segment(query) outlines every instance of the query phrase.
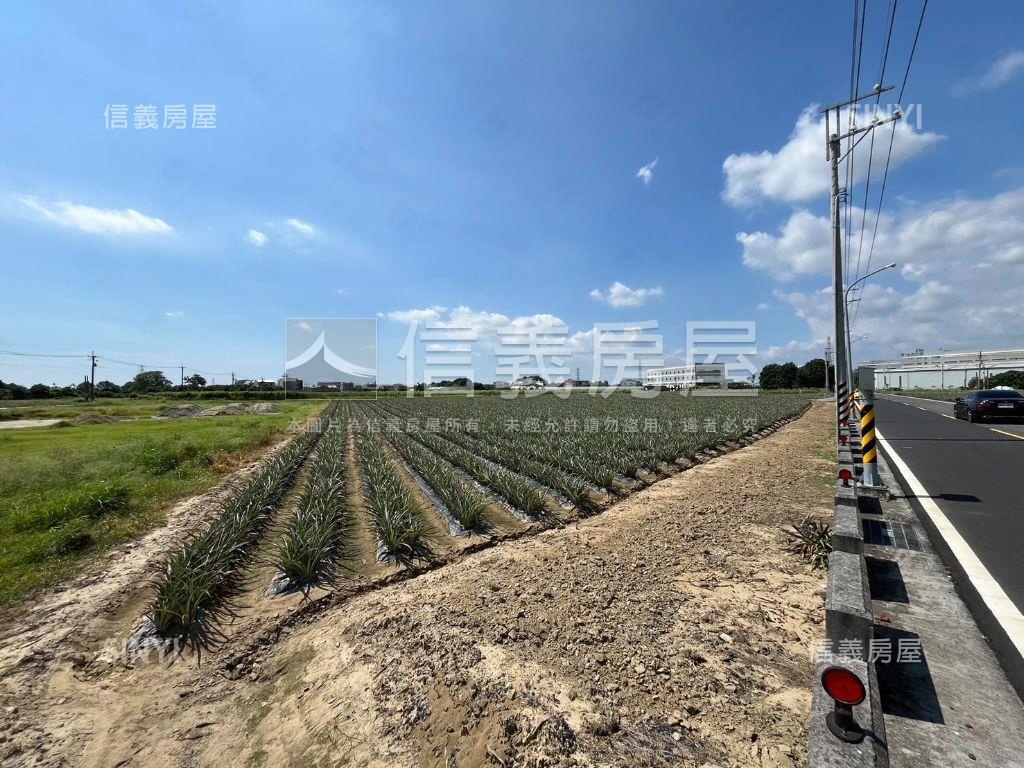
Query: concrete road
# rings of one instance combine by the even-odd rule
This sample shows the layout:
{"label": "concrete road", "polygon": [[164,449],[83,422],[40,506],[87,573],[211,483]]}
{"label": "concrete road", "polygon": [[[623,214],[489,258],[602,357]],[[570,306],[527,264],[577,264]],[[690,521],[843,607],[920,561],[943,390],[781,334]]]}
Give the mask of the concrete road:
{"label": "concrete road", "polygon": [[[891,395],[883,395],[884,398],[924,410],[945,415],[953,419],[953,403],[916,397],[911,397]],[[1009,422],[994,422],[983,425],[1002,433],[1008,433],[1024,438],[1024,424]]]}
{"label": "concrete road", "polygon": [[952,403],[883,395],[876,399],[876,423],[883,451],[903,482],[962,593],[1014,681],[1020,691],[1024,680],[1024,539],[1024,424],[973,424],[952,418]]}

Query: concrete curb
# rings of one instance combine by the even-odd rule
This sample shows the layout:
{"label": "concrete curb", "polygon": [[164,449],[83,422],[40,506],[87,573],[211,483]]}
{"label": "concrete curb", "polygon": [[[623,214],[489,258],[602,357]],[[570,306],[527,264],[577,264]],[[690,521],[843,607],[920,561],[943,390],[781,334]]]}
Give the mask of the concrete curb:
{"label": "concrete curb", "polygon": [[[889,759],[877,677],[874,662],[865,660],[875,632],[866,562],[863,557],[864,540],[856,486],[852,483],[847,486],[837,479],[831,541],[833,550],[830,557],[825,605],[825,652],[817,654],[813,689],[807,765],[811,768],[827,766],[889,768]],[[821,687],[821,674],[828,666],[838,666],[850,670],[862,681],[866,690],[865,700],[854,708],[854,717],[865,733],[864,740],[855,744],[841,741],[827,729],[825,718],[835,704]],[[854,450],[843,446],[837,451],[838,470],[847,469],[854,473],[859,452],[859,434],[853,429]]]}
{"label": "concrete curb", "polygon": [[[861,660],[831,655],[821,657],[816,666],[815,683],[813,692],[807,766],[811,767],[864,768],[889,765],[880,695],[874,665]],[[854,707],[854,717],[866,732],[863,741],[856,744],[842,742],[829,732],[825,723],[826,716],[833,708],[832,700],[824,693],[819,682],[823,671],[830,666],[838,666],[848,669],[865,682],[866,694],[864,702]]]}

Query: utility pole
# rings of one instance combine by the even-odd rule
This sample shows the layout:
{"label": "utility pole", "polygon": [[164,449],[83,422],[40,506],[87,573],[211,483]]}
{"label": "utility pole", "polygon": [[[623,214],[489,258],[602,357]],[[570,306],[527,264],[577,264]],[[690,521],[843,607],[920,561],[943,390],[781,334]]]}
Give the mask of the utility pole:
{"label": "utility pole", "polygon": [[829,367],[831,360],[831,340],[828,336],[826,340],[824,355],[825,357],[825,380],[826,398],[830,387],[829,380]]}
{"label": "utility pole", "polygon": [[97,358],[94,351],[90,352],[91,366],[89,394],[88,401],[93,402],[95,395],[95,373],[97,365]]}
{"label": "utility pole", "polygon": [[235,376],[235,372],[231,371],[230,373],[231,377],[231,386],[234,387],[236,382]]}
{"label": "utility pole", "polygon": [[184,384],[184,367],[182,364],[180,367],[180,384],[183,388]]}
{"label": "utility pole", "polygon": [[[837,132],[841,129],[841,108],[852,108],[857,102],[873,97],[877,98],[881,93],[892,90],[892,86],[883,88],[880,84],[870,93],[825,108],[826,153],[831,173],[831,203],[833,251],[834,334],[836,338],[836,425],[837,443],[842,444],[842,430],[849,424],[850,406],[849,398],[852,374],[848,353],[850,348],[846,316],[846,297],[844,289],[844,269],[842,249],[841,204],[846,198],[847,191],[839,187],[839,165],[863,138],[863,134],[879,126],[903,117],[898,108],[892,117],[882,120],[876,118],[867,126],[859,128],[854,127],[842,135]],[[852,140],[859,135],[844,155],[841,151],[842,140]],[[836,133],[831,132],[830,116],[833,109],[836,113]]]}
{"label": "utility pole", "polygon": [[[834,334],[837,340],[835,348],[836,354],[836,419],[837,441],[842,427],[848,424],[848,369],[846,360],[845,325],[845,306],[843,286],[842,235],[841,226],[841,193],[839,185],[840,136],[834,133],[829,135],[829,154],[831,177],[831,203],[833,250]],[[837,127],[839,124],[839,111],[837,107]],[[829,121],[826,114],[826,128]]]}

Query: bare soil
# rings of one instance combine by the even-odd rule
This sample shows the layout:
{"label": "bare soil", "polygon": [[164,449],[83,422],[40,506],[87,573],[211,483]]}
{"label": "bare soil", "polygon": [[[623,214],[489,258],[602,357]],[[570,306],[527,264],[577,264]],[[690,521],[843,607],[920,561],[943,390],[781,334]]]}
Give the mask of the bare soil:
{"label": "bare soil", "polygon": [[824,576],[786,552],[782,525],[832,512],[829,407],[817,403],[808,413],[765,439],[662,480],[584,521],[456,555],[450,563],[413,576],[404,571],[354,578],[349,585],[305,604],[295,595],[247,618],[223,646],[198,659],[188,656],[176,662],[125,658],[119,651],[147,605],[143,577],[158,552],[200,520],[204,496],[175,511],[168,526],[110,557],[109,569],[86,576],[40,603],[0,637],[0,757],[5,765],[143,766],[532,766],[793,766],[804,764],[813,641],[822,634]]}

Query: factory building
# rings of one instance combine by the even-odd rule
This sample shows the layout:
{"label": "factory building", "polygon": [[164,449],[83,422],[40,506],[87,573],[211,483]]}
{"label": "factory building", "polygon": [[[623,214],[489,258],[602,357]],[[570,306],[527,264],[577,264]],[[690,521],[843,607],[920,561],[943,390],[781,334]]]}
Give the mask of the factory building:
{"label": "factory building", "polygon": [[875,390],[951,388],[965,388],[971,379],[981,376],[990,376],[1008,371],[1024,371],[1024,349],[983,351],[926,353],[921,348],[910,352],[901,353],[899,360],[873,361],[866,363],[875,367]]}
{"label": "factory building", "polygon": [[725,382],[725,363],[699,363],[688,365],[651,369],[644,371],[644,384],[646,388],[688,389],[698,387],[717,386],[722,387]]}

